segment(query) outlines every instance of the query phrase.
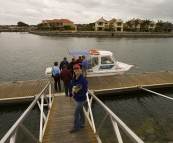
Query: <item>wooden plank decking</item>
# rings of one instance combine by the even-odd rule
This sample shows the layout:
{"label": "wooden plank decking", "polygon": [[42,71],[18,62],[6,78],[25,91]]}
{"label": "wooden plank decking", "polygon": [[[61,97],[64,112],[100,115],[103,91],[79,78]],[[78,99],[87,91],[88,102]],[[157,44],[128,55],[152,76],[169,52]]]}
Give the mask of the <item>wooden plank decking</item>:
{"label": "wooden plank decking", "polygon": [[[48,79],[45,79],[41,80],[30,80],[26,81],[10,82],[6,82],[0,83],[0,103],[5,103],[12,102],[33,100],[34,96],[40,93],[49,81]],[[51,82],[52,88],[52,93],[54,93],[53,82]],[[48,89],[46,89],[44,93],[45,93],[46,96],[48,93]]]}
{"label": "wooden plank decking", "polygon": [[[146,87],[155,87],[168,86],[173,85],[173,73],[171,72],[153,72],[149,73],[144,73],[130,74],[126,74],[118,76],[109,76],[91,77],[87,77],[88,83],[88,88],[91,90],[95,90],[93,91],[97,94],[102,94],[114,92],[119,92],[133,90],[137,90],[137,85],[140,85]],[[32,98],[37,94],[39,94],[48,82],[48,78],[43,80],[34,80],[18,82],[8,82],[0,83],[0,102],[3,100],[13,98],[11,99],[18,98],[28,98],[28,97]],[[52,83],[52,93],[54,93],[53,82]],[[45,94],[48,94],[48,90],[46,90]],[[62,89],[63,91],[63,85],[61,82]]]}
{"label": "wooden plank decking", "polygon": [[126,74],[118,76],[109,76],[91,77],[87,77],[88,83],[89,83],[88,86],[90,90],[94,90],[94,91],[97,95],[102,94],[116,92],[121,92],[133,90],[138,90],[137,85],[150,88],[165,87],[169,86],[173,86],[173,73],[171,72],[150,72],[148,73],[142,73],[130,74]]}
{"label": "wooden plank decking", "polygon": [[85,128],[81,128],[78,132],[73,133],[69,133],[69,130],[72,129],[73,125],[73,118],[74,120],[73,114],[75,103],[74,99],[70,102],[68,97],[65,96],[65,93],[63,96],[59,96],[54,98],[54,100],[52,108],[49,116],[49,120],[47,126],[43,140],[43,143],[95,143],[99,142],[97,141],[93,131],[87,119],[86,118],[86,123]]}

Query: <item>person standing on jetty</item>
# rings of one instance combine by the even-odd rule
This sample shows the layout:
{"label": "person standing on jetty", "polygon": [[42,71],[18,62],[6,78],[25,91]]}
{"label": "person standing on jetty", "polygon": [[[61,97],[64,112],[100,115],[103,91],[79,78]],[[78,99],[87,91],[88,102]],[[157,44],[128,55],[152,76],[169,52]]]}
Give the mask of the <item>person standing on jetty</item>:
{"label": "person standing on jetty", "polygon": [[72,76],[74,76],[73,66],[76,64],[75,58],[72,58],[72,61],[70,63],[70,67]]}
{"label": "person standing on jetty", "polygon": [[73,67],[75,75],[72,80],[70,91],[70,100],[71,102],[71,97],[73,97],[76,102],[76,105],[74,111],[74,123],[73,127],[69,132],[69,133],[73,133],[78,131],[80,128],[84,128],[85,126],[85,118],[84,114],[83,107],[86,102],[87,96],[86,98],[86,94],[88,90],[88,81],[86,79],[81,73],[80,65],[79,64],[75,64]]}
{"label": "person standing on jetty", "polygon": [[60,77],[60,69],[58,67],[58,62],[54,62],[54,66],[52,68],[52,76],[54,79],[54,88],[57,93],[57,83],[58,81],[59,93],[61,90]]}
{"label": "person standing on jetty", "polygon": [[86,78],[87,72],[86,70],[88,69],[88,62],[86,58],[85,59],[85,55],[82,55],[82,60],[83,58],[82,65],[82,73],[84,76],[84,73]]}
{"label": "person standing on jetty", "polygon": [[70,66],[69,62],[68,62],[66,57],[65,56],[62,62],[61,60],[60,66],[60,70],[63,70],[63,65],[65,64],[66,65],[68,70],[70,70]]}
{"label": "person standing on jetty", "polygon": [[67,67],[64,63],[63,68],[63,70],[61,72],[60,77],[64,84],[65,94],[67,96],[69,96],[68,92],[69,93],[70,93],[70,89],[72,77],[71,71],[67,69]]}
{"label": "person standing on jetty", "polygon": [[82,62],[83,60],[80,55],[79,57],[76,61],[76,63],[78,63],[79,64],[81,69],[82,69]]}

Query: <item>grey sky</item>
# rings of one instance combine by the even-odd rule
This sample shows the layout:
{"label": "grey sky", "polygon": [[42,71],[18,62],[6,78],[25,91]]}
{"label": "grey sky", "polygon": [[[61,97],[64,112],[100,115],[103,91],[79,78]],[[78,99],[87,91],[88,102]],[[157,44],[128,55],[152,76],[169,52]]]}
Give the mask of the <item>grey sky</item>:
{"label": "grey sky", "polygon": [[153,20],[156,22],[159,20],[173,22],[173,0],[0,0],[0,25],[16,25],[19,20],[27,24],[31,25],[35,25],[39,23],[43,20],[56,19],[62,19],[60,18],[68,19],[72,21],[76,24],[81,24],[92,23],[101,18],[102,17],[107,20],[111,20],[113,18],[117,19],[121,19],[125,21],[129,20],[133,18],[148,19]]}

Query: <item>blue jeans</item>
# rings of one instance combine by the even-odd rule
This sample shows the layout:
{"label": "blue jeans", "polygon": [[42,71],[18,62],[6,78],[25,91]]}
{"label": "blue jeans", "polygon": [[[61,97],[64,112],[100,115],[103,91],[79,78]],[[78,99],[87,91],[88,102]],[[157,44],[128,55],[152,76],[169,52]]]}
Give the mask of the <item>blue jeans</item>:
{"label": "blue jeans", "polygon": [[74,125],[73,129],[75,129],[75,130],[80,128],[80,126],[84,126],[85,124],[85,118],[84,114],[83,107],[86,102],[87,101],[83,101],[81,102],[76,102],[76,104],[74,112]]}

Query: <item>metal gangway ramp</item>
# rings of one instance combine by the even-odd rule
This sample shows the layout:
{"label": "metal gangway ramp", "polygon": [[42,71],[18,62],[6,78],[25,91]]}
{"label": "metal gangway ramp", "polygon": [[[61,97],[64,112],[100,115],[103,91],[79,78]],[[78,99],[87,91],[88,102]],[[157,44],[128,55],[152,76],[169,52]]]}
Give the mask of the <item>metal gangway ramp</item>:
{"label": "metal gangway ramp", "polygon": [[[84,107],[84,110],[86,119],[86,123],[85,128],[80,129],[78,132],[73,133],[69,133],[69,131],[73,125],[73,112],[75,105],[75,101],[70,102],[69,98],[65,96],[65,94],[60,93],[58,97],[51,94],[51,82],[49,81],[48,83],[38,95],[36,95],[34,100],[19,118],[8,131],[0,141],[0,143],[16,143],[16,139],[18,134],[19,127],[29,138],[33,140],[33,142],[40,143],[102,143],[102,142],[99,136],[100,131],[101,131],[106,120],[109,118],[112,124],[114,130],[115,136],[112,136],[117,139],[118,143],[124,143],[119,129],[121,129],[129,138],[133,143],[144,143],[131,129],[127,127],[127,125],[120,120],[112,111],[95,96],[93,91],[88,90],[87,97],[87,107]],[[39,137],[35,136],[32,131],[28,130],[23,123],[23,122],[36,104],[37,104],[40,110],[40,124]],[[101,121],[96,128],[92,110],[92,105],[94,99],[97,102],[105,112],[105,116],[103,116]],[[48,107],[48,112],[46,115],[43,107]],[[49,94],[48,95],[44,94],[47,93],[47,89]]]}
{"label": "metal gangway ramp", "polygon": [[55,96],[58,94],[55,94],[54,100],[51,111],[49,117],[49,121],[48,121],[44,137],[43,138],[43,143],[98,143],[98,142],[90,125],[86,117],[85,122],[85,128],[81,128],[78,132],[73,133],[69,133],[73,126],[73,122],[74,118],[73,113],[75,105],[75,102],[72,98],[72,101],[69,100],[69,97],[66,97],[65,94],[62,94],[58,96]]}

